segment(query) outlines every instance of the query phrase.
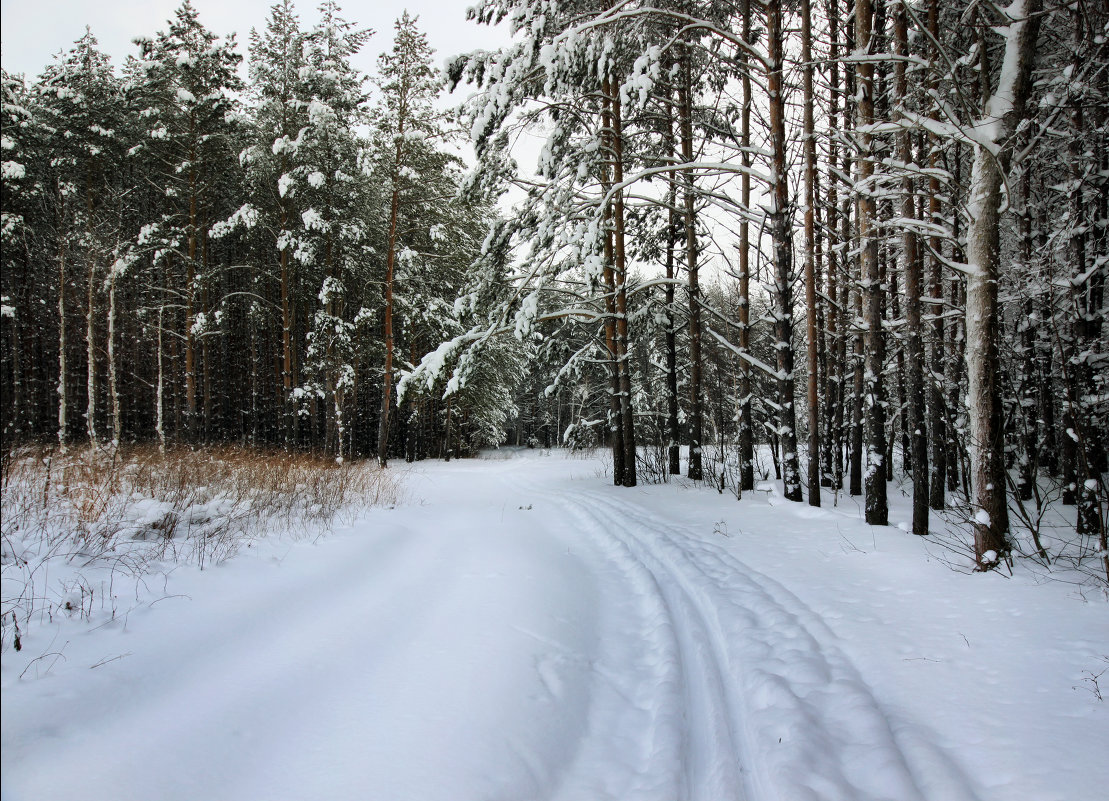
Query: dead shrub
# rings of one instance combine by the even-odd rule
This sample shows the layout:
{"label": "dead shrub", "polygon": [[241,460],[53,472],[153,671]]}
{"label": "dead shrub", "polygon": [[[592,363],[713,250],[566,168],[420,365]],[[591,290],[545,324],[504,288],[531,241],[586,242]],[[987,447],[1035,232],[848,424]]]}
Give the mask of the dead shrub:
{"label": "dead shrub", "polygon": [[[73,611],[72,593],[49,587],[46,578],[54,565],[65,565],[54,574],[79,575],[81,570],[94,568],[141,577],[155,564],[166,562],[205,565],[228,558],[247,542],[275,531],[302,533],[317,532],[368,507],[395,505],[402,497],[397,476],[370,461],[338,464],[330,457],[230,446],[172,449],[163,454],[151,445],[123,448],[24,448],[8,453],[3,467],[0,563],[3,573],[2,615],[5,648],[17,617],[27,621],[34,612]],[[91,602],[76,608],[91,610]]]}

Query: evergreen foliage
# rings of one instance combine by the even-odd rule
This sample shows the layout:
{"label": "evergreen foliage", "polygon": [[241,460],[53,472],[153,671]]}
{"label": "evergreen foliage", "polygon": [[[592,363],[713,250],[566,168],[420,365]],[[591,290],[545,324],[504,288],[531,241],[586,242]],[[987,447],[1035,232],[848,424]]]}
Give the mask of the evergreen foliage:
{"label": "evergreen foliage", "polygon": [[[686,446],[688,476],[743,494],[774,471],[791,501],[862,495],[868,521],[887,523],[889,480],[904,478],[918,535],[940,509],[961,508],[975,534],[975,565],[991,569],[1010,555],[1012,517],[1035,529],[1053,498],[1075,507],[1076,530],[1106,554],[1109,351],[1105,281],[1109,266],[1109,21],[1105,5],[1019,0],[1005,8],[962,1],[770,2],[482,0],[468,12],[477,24],[503,24],[512,39],[504,48],[454,57],[441,75],[416,19],[403,15],[371,81],[350,62],[372,39],[328,0],[307,28],[287,0],[250,36],[249,82],[240,81],[235,43],[209,33],[188,1],[116,74],[89,32],[33,82],[3,73],[2,415],[4,441],[93,438],[272,443],[387,459],[456,455],[501,442],[611,447],[614,483],[634,486],[640,473],[662,481],[680,469],[678,444]],[[457,118],[441,110],[443,86],[470,89]],[[536,163],[521,163],[520,133],[543,138]],[[467,137],[476,150],[471,170],[454,150]]]}

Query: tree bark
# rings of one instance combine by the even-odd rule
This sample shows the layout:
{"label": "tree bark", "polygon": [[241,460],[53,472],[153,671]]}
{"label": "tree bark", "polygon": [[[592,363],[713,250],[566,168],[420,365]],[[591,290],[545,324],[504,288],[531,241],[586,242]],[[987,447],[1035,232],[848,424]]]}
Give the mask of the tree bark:
{"label": "tree bark", "polygon": [[[738,427],[740,472],[739,483],[739,495],[754,488],[753,451],[753,424],[751,410],[751,366],[745,359],[741,359],[739,367],[739,416]],[[745,212],[740,224],[740,238],[738,258],[739,266],[738,346],[742,354],[750,354],[750,239],[748,218]],[[744,212],[751,207],[751,180],[749,169],[751,165],[750,138],[752,102],[751,81],[748,60],[745,49],[741,54],[742,69],[741,158],[744,169],[741,178],[741,200]],[[752,41],[751,22],[751,7],[749,2],[743,4],[743,38],[746,43]]]}
{"label": "tree bark", "polygon": [[112,447],[118,449],[122,434],[121,411],[121,404],[118,385],[118,367],[115,347],[117,315],[117,290],[118,274],[114,264],[111,269],[109,284],[108,339],[107,343],[109,379],[109,388],[112,406]]}
{"label": "tree bark", "polygon": [[[684,221],[686,244],[687,285],[689,306],[690,367],[689,457],[686,475],[693,480],[701,480],[703,476],[702,446],[703,442],[702,357],[702,329],[700,315],[700,300],[694,178],[690,169],[683,171],[684,197]],[[690,51],[688,47],[683,50],[679,99],[682,157],[687,164],[693,161],[692,102]]]}
{"label": "tree bark", "polygon": [[[603,211],[604,227],[603,279],[605,283],[605,302],[606,314],[604,328],[608,355],[611,387],[609,401],[609,427],[613,460],[613,483],[617,486],[623,486],[625,467],[621,400],[621,383],[619,353],[617,344],[616,301],[617,289],[614,258],[614,238],[613,205],[610,201]],[[611,100],[612,89],[608,77],[602,85],[602,142],[608,156],[602,168],[601,187],[606,196],[611,188],[611,178],[615,156]]]}
{"label": "tree bark", "polygon": [[[623,487],[634,487],[636,483],[636,454],[629,346],[628,307],[626,287],[627,281],[627,266],[625,242],[624,193],[622,188],[617,188],[612,203],[614,222],[614,267],[616,283],[616,337],[618,374],[620,378],[620,407],[624,456]],[[621,103],[616,81],[610,78],[610,86],[613,90],[612,102],[614,183],[618,185],[624,180],[623,163],[623,144]]]}
{"label": "tree bark", "polygon": [[[921,314],[922,290],[922,263],[918,249],[917,236],[911,227],[905,226],[902,237],[902,270],[905,277],[905,306],[907,331],[906,352],[906,379],[908,399],[908,412],[912,458],[913,505],[912,532],[918,535],[927,535],[929,522],[929,492],[928,447],[924,379],[925,360]],[[895,18],[895,35],[899,60],[896,67],[896,94],[902,109],[907,101],[907,85],[906,64],[909,56],[907,16],[904,4],[906,0],[899,0]],[[902,181],[902,215],[908,220],[916,217],[914,181],[908,171]],[[909,130],[899,133],[899,158],[906,167],[912,162],[912,148]]]}
{"label": "tree bark", "polygon": [[[672,169],[668,174],[669,185],[668,189],[665,274],[667,281],[664,289],[667,404],[667,418],[666,427],[668,471],[672,475],[680,475],[680,439],[677,367],[676,333],[674,312],[675,292],[675,256],[678,220],[676,205],[677,201],[677,174]],[[667,102],[667,132],[670,156],[677,157],[677,149],[674,145],[675,133],[671,98],[668,91]]]}
{"label": "tree bark", "polygon": [[[1002,411],[1000,387],[998,284],[1000,277],[1000,220],[1002,176],[1010,158],[1004,148],[996,153],[978,142],[970,181],[966,322],[967,344],[966,356],[969,388],[970,452],[976,513],[973,527],[977,568],[985,570],[995,566],[1010,550],[1005,480]],[[1017,0],[1007,9],[1013,20],[1007,30],[1002,76],[997,90],[985,104],[983,122],[993,122],[993,145],[1002,147],[1020,119],[1028,90],[1039,22],[1040,0]]]}
{"label": "tree bark", "polygon": [[772,0],[767,6],[767,31],[769,51],[768,84],[773,170],[771,230],[774,243],[775,265],[775,325],[778,375],[779,429],[782,445],[784,498],[798,503],[803,499],[797,450],[796,417],[793,380],[792,307],[793,256],[785,134],[785,103],[782,0]]}
{"label": "tree bark", "polygon": [[92,216],[94,204],[91,187],[86,186],[86,240],[87,286],[86,321],[86,355],[87,369],[86,430],[90,444],[95,445],[98,439],[96,423],[96,406],[97,384],[95,333],[96,266],[93,245]]}
{"label": "tree bark", "polygon": [[815,270],[815,256],[816,242],[814,209],[815,205],[816,156],[814,131],[812,46],[810,0],[801,0],[801,22],[804,107],[803,111],[805,172],[804,247],[804,264],[807,318],[807,355],[808,451],[807,477],[809,506],[821,506],[820,489],[820,412],[818,386],[819,375],[818,360],[817,292]]}
{"label": "tree bark", "polygon": [[57,189],[58,205],[58,238],[59,242],[58,261],[58,299],[57,304],[59,324],[58,343],[59,348],[57,393],[58,397],[58,439],[61,450],[65,452],[68,438],[67,336],[66,315],[67,265],[67,250],[64,231],[65,221],[65,202],[60,185]]}
{"label": "tree bark", "polygon": [[[873,137],[868,128],[874,123],[874,65],[863,60],[856,66],[858,83],[858,136],[860,143],[858,195],[857,203],[860,246],[860,270],[866,297],[866,339],[865,346],[864,407],[866,428],[865,519],[870,525],[886,525],[888,521],[887,486],[884,460],[886,448],[885,392],[883,378],[885,349],[882,329],[883,293],[880,272],[877,232],[873,229],[875,217],[872,148]],[[856,36],[859,54],[870,54],[873,17],[871,0],[856,0]]]}
{"label": "tree bark", "polygon": [[402,145],[404,130],[404,121],[402,116],[399,123],[395,146],[390,205],[390,215],[384,287],[384,335],[385,355],[383,368],[382,395],[379,416],[377,453],[379,466],[387,467],[393,372],[394,342],[393,317],[393,288],[396,257],[400,195],[400,171],[402,159]]}
{"label": "tree bark", "polygon": [[825,448],[829,455],[830,486],[838,492],[843,486],[843,433],[845,392],[846,344],[842,321],[846,315],[842,314],[841,297],[845,308],[848,297],[846,286],[841,294],[839,290],[841,265],[844,260],[845,239],[840,237],[837,222],[840,213],[838,191],[839,180],[834,173],[839,153],[839,102],[840,98],[839,39],[840,18],[837,0],[827,0],[827,13],[830,39],[829,56],[830,63],[828,181],[827,218],[828,245],[828,336],[830,347],[828,385],[825,401],[827,440]]}
{"label": "tree bark", "polygon": [[[931,376],[929,383],[929,429],[931,444],[929,487],[929,506],[935,510],[943,510],[945,506],[945,490],[947,467],[946,423],[944,411],[945,400],[943,390],[945,331],[943,299],[943,276],[940,255],[942,244],[940,237],[932,235],[929,239],[930,259],[930,296],[932,315],[932,345],[930,362]],[[939,180],[934,173],[929,179],[928,201],[929,205],[929,221],[934,227],[942,224],[942,209]],[[938,0],[929,0],[927,26],[933,40],[932,57],[938,60],[937,44],[939,35],[938,16]],[[940,165],[940,150],[937,138],[929,133],[929,168],[936,171]],[[934,103],[929,113],[932,119],[939,120],[939,112]],[[935,89],[935,80],[930,78],[930,88]]]}

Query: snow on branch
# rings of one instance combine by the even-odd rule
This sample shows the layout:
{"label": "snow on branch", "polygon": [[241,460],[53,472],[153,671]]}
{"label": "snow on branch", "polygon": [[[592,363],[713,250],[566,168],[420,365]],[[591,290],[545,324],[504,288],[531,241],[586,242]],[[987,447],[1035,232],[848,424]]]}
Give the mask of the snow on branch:
{"label": "snow on branch", "polygon": [[729,341],[711,327],[706,327],[705,331],[715,338],[719,343],[745,361],[749,364],[761,370],[769,376],[778,380],[785,380],[788,376],[784,373],[776,370],[748,352],[741,349]]}

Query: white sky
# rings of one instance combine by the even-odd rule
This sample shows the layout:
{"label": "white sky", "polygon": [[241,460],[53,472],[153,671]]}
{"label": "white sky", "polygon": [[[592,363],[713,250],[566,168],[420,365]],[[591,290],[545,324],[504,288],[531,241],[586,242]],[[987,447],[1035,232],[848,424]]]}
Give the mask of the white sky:
{"label": "white sky", "polygon": [[[137,36],[150,36],[167,27],[166,23],[182,0],[0,0],[0,60],[8,73],[24,73],[30,78],[36,77],[60,50],[68,50],[89,24],[104,51],[110,54],[117,69],[128,55],[138,52],[130,41]],[[372,74],[378,54],[391,47],[393,22],[406,7],[412,15],[419,15],[419,27],[427,33],[440,67],[446,57],[473,49],[498,47],[509,38],[503,26],[492,28],[466,21],[466,10],[473,0],[349,0],[340,3],[345,18],[377,32],[354,62],[361,71]],[[240,51],[245,60],[250,28],[263,28],[273,0],[192,0],[202,23],[211,31],[221,36],[235,31]],[[309,27],[317,18],[317,0],[302,0],[295,5],[303,23]]]}

